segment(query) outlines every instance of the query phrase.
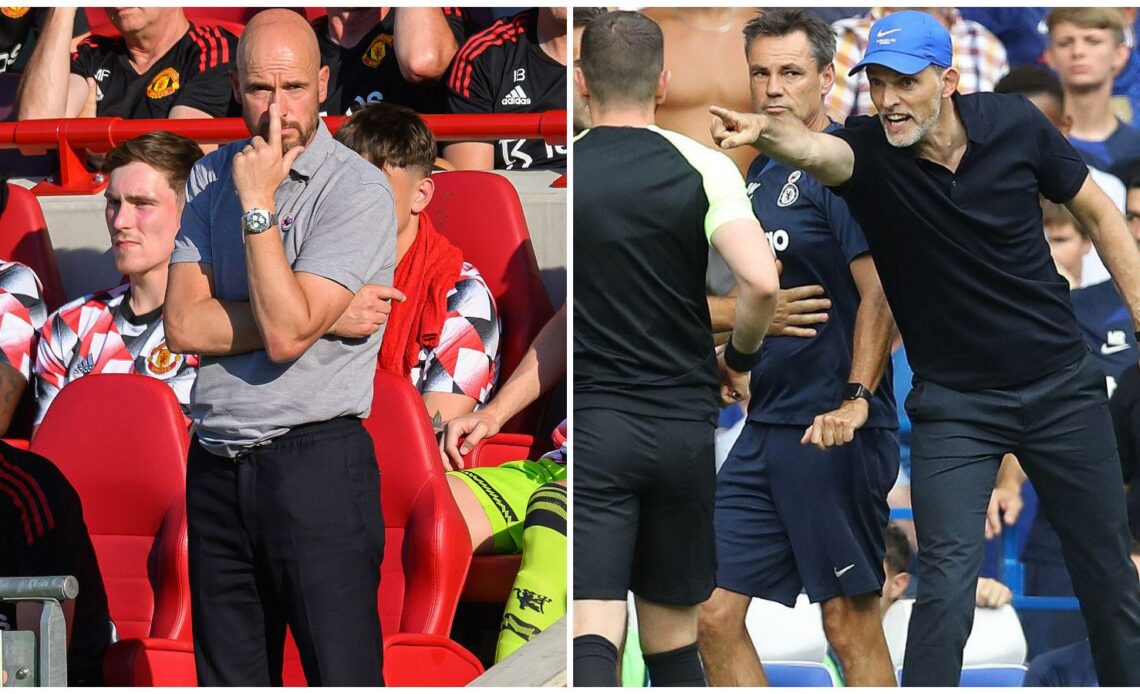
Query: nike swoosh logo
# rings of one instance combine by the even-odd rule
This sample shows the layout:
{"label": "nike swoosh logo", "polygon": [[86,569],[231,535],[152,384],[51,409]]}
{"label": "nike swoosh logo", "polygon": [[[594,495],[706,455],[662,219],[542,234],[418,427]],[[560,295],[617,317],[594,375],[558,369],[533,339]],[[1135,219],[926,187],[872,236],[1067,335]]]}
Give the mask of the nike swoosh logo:
{"label": "nike swoosh logo", "polygon": [[897,32],[901,31],[901,27],[889,30],[882,30],[877,34],[876,38],[881,38]]}
{"label": "nike swoosh logo", "polygon": [[851,564],[841,569],[833,569],[836,578],[841,577],[849,571],[854,568],[854,564]]}
{"label": "nike swoosh logo", "polygon": [[1118,353],[1130,349],[1131,345],[1127,344],[1114,346],[1110,346],[1103,343],[1100,349],[1101,354],[1106,356]]}

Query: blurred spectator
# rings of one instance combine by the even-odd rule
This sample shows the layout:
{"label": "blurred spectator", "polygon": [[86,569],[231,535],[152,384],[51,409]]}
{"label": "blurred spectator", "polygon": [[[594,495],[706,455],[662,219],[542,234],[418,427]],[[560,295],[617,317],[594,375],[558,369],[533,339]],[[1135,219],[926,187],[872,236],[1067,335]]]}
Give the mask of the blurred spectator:
{"label": "blurred spectator", "polygon": [[[966,19],[955,8],[915,8],[933,15],[950,33],[953,47],[952,62],[961,75],[957,92],[965,94],[981,91],[991,91],[998,80],[1008,69],[1006,52],[1000,41],[982,25]],[[836,82],[825,102],[830,117],[841,123],[851,116],[874,113],[866,73],[862,71],[850,77],[848,73],[862,58],[873,22],[901,8],[872,8],[868,13],[860,17],[841,20],[832,25],[837,35]]]}
{"label": "blurred spectator", "polygon": [[[497,22],[487,29],[471,37],[459,52],[452,67],[449,83],[448,108],[453,113],[533,113],[566,108],[567,27],[565,7],[541,7],[528,10]],[[444,146],[443,156],[458,169],[538,169],[565,168],[567,147],[549,145],[540,138],[526,139],[504,139],[497,142],[456,142]]]}
{"label": "blurred spectator", "polygon": [[[870,7],[806,7],[805,9],[828,24],[832,24],[837,21],[862,15],[869,11]],[[768,8],[761,8],[762,11]]]}
{"label": "blurred spectator", "polygon": [[[1063,135],[1068,137],[1073,118],[1065,113],[1065,95],[1058,77],[1044,67],[1025,65],[1014,68],[999,81],[994,90],[998,93],[1022,94],[1047,116]],[[1115,176],[1090,165],[1090,176],[1123,213],[1125,207],[1125,185]],[[1106,281],[1110,276],[1095,248],[1084,256],[1081,280],[1084,285]]]}
{"label": "blurred spectator", "polygon": [[[111,641],[113,631],[106,595],[95,552],[84,520],[80,496],[60,471],[48,460],[31,452],[19,450],[0,440],[0,529],[0,577],[75,576],[80,590],[75,600],[61,602],[68,633],[67,682],[68,686],[97,686],[102,684],[103,657]],[[0,601],[0,631],[16,629],[38,631],[42,604],[28,601],[16,603]]]}
{"label": "blurred spectator", "polygon": [[[0,9],[0,73],[22,71],[34,49],[37,40],[43,29],[50,8],[5,7]],[[85,13],[80,12],[75,15],[72,32],[73,47],[78,43],[76,39],[90,33]]]}
{"label": "blurred spectator", "polygon": [[1011,68],[1024,65],[1041,65],[1044,61],[1044,55],[1048,42],[1048,31],[1045,19],[1049,8],[1037,7],[961,7],[960,12],[963,18],[977,22],[982,25],[1001,41],[1006,50],[1009,64]]}
{"label": "blurred spectator", "polygon": [[[7,433],[13,417],[23,398],[31,377],[36,335],[44,324],[46,313],[39,279],[31,269],[21,263],[0,261],[0,315],[4,316],[0,324],[0,438]],[[0,197],[6,194],[7,184],[0,180]],[[0,203],[0,213],[4,209]]]}
{"label": "blurred spectator", "polygon": [[1081,286],[1082,263],[1084,255],[1091,250],[1092,244],[1085,229],[1064,206],[1042,198],[1041,202],[1043,217],[1044,232],[1048,241],[1052,257],[1059,273],[1069,284],[1071,291]]}
{"label": "blurred spectator", "polygon": [[1138,15],[1135,7],[1116,8],[1123,14],[1126,23],[1125,42],[1129,49],[1129,58],[1123,69],[1117,73],[1114,79],[1112,93],[1112,107],[1118,118],[1131,127],[1140,127],[1140,53],[1137,46],[1137,35]]}
{"label": "blurred spectator", "polygon": [[160,130],[125,142],[108,154],[102,171],[110,177],[106,193],[106,221],[116,269],[128,278],[128,284],[79,298],[54,312],[44,325],[36,362],[38,411],[35,422],[39,425],[56,395],[69,381],[94,373],[140,373],[167,382],[188,414],[190,392],[197,372],[198,356],[171,353],[166,343],[162,317],[169,263],[184,204],[184,186],[192,165],[203,155],[195,141]]}
{"label": "blurred spectator", "polygon": [[1124,479],[1128,486],[1127,501],[1130,530],[1133,538],[1140,537],[1140,486],[1134,483],[1138,460],[1140,460],[1140,371],[1136,364],[1132,364],[1119,374],[1117,387],[1109,401]]}
{"label": "blurred spectator", "polygon": [[1068,139],[1088,163],[1121,178],[1129,163],[1140,158],[1140,133],[1121,122],[1113,112],[1110,104],[1113,77],[1126,63],[1129,52],[1124,43],[1125,24],[1121,13],[1114,8],[1055,8],[1048,15],[1049,45],[1046,54],[1049,65],[1057,71],[1065,96],[1065,112],[1072,120]]}
{"label": "blurred spectator", "polygon": [[[647,8],[644,13],[659,24],[665,38],[665,67],[671,74],[666,100],[657,109],[657,122],[660,127],[680,133],[708,147],[718,149],[710,135],[708,105],[714,104],[741,111],[749,111],[749,72],[741,42],[744,25],[758,13],[754,8],[693,7],[689,8]],[[720,150],[733,159],[743,176],[757,153],[751,148]],[[718,256],[725,280],[731,280],[731,275]]]}
{"label": "blurred spectator", "polygon": [[[1067,646],[1044,653],[1030,660],[1023,687],[1099,687],[1089,639],[1085,638]],[[1131,559],[1140,571],[1140,547],[1133,541]]]}
{"label": "blurred spectator", "polygon": [[1140,164],[1133,167],[1127,178],[1125,216],[1131,232],[1140,245]]}
{"label": "blurred spectator", "polygon": [[[596,7],[574,7],[573,11],[573,68],[578,69],[582,33],[584,32],[586,25],[596,17],[608,11],[604,8]],[[590,127],[588,108],[587,104],[581,98],[578,91],[577,84],[573,84],[573,95],[572,119],[574,135]]]}
{"label": "blurred spectator", "polygon": [[443,113],[446,109],[446,90],[441,80],[464,38],[464,17],[461,8],[413,8],[369,7],[365,8],[329,8],[327,15],[314,21],[313,25],[320,47],[322,64],[329,67],[327,96],[321,105],[321,115],[350,115],[353,110],[369,103],[388,102],[407,106],[421,113]]}
{"label": "blurred spectator", "polygon": [[189,22],[179,7],[151,8],[125,8],[108,10],[111,20],[121,37],[92,36],[82,42],[69,61],[68,49],[77,7],[50,8],[41,36],[25,70],[17,99],[19,119],[89,116],[118,116],[130,118],[207,118],[236,114],[229,72],[238,38],[223,28],[196,25]]}

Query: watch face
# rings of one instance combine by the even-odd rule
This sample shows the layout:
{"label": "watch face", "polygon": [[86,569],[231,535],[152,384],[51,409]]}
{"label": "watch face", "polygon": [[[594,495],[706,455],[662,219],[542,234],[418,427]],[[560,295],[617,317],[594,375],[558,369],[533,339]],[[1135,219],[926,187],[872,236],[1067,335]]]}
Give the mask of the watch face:
{"label": "watch face", "polygon": [[268,229],[271,225],[270,215],[267,210],[259,209],[253,209],[243,215],[243,221],[246,232],[259,233]]}
{"label": "watch face", "polygon": [[253,210],[247,214],[247,222],[249,227],[254,230],[261,231],[267,229],[269,220],[268,215],[264,210]]}

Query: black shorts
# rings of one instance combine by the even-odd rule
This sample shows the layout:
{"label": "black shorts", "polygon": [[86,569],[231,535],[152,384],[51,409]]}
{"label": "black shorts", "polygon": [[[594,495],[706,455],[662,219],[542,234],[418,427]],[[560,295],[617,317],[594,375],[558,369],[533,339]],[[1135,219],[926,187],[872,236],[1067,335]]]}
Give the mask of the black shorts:
{"label": "black shorts", "polygon": [[708,598],[714,587],[716,561],[713,516],[715,484],[714,422],[658,419],[606,409],[575,410],[573,481],[574,507],[574,599],[625,600],[629,590],[652,602],[685,606],[698,605]]}

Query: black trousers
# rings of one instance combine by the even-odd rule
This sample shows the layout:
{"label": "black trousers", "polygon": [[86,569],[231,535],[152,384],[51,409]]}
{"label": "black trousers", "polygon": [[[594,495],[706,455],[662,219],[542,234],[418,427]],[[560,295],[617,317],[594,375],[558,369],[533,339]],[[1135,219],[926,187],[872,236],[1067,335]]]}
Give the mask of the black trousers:
{"label": "black trousers", "polygon": [[963,648],[973,624],[975,585],[983,559],[985,514],[1002,454],[1016,453],[1041,498],[1041,508],[1061,539],[1063,552],[1088,629],[1100,686],[1140,686],[1140,585],[1129,557],[1129,539],[1121,471],[1105,394],[1103,373],[1089,354],[1077,362],[1031,384],[1007,389],[960,392],[917,379],[906,404],[913,425],[912,466],[912,503],[919,545],[918,593],[909,628],[903,684],[907,686],[956,686],[959,682]]}
{"label": "black trousers", "polygon": [[280,686],[286,624],[292,631],[309,685],[363,686],[382,685],[382,641],[377,602],[384,538],[379,476],[372,441],[359,420],[345,418],[299,427],[263,446],[250,449],[233,460],[208,453],[195,438],[188,459],[187,499],[193,630],[198,681],[201,686]]}

